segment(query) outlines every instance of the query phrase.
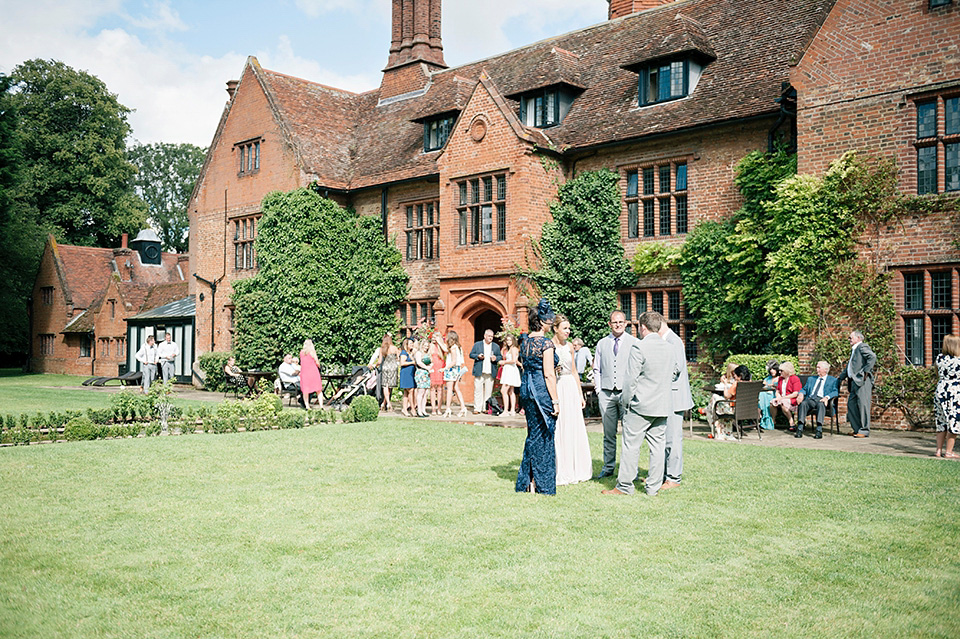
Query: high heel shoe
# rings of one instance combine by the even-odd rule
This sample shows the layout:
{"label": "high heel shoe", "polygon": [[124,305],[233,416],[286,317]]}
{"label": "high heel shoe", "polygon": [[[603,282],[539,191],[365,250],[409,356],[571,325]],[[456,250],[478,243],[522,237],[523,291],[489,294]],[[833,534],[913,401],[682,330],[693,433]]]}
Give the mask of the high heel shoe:
{"label": "high heel shoe", "polygon": [[451,417],[451,412],[448,408],[443,414],[443,417]]}
{"label": "high heel shoe", "polygon": [[467,415],[467,413],[466,409],[462,407],[460,411],[458,412],[457,416],[459,417],[463,417]]}

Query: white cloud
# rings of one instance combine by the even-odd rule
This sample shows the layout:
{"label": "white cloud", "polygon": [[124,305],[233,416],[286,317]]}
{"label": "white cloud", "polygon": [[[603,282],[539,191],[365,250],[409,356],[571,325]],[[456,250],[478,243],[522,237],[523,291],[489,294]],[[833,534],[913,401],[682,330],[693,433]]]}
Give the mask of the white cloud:
{"label": "white cloud", "polygon": [[[9,73],[15,65],[32,58],[55,59],[98,76],[124,105],[137,110],[129,116],[135,138],[142,142],[190,142],[204,147],[210,143],[226,101],[225,82],[239,77],[249,51],[219,51],[211,55],[198,55],[173,37],[188,30],[201,33],[214,25],[185,25],[176,9],[176,0],[157,0],[133,16],[121,0],[86,0],[77,3],[58,0],[0,0],[3,27],[0,31],[0,71]],[[447,62],[460,65],[556,34],[556,23],[589,24],[605,18],[605,3],[595,0],[486,0],[482,2],[448,1],[444,3],[443,32]],[[323,64],[314,56],[323,55],[322,47],[307,47],[309,55],[294,47],[285,35],[263,33],[271,44],[258,47],[255,55],[265,68],[359,93],[377,87],[380,80],[380,67],[375,65],[359,74],[345,74],[335,66],[350,52],[326,57]],[[339,12],[390,19],[391,0],[296,0],[296,7],[310,17],[330,16],[333,28],[356,30],[356,47],[379,47],[385,63],[390,41],[366,43],[359,38],[371,35],[367,29],[329,14]],[[523,32],[522,42],[511,42],[509,33]],[[115,28],[96,28],[104,20],[113,24]]]}
{"label": "white cloud", "polygon": [[169,1],[153,2],[149,7],[150,13],[139,17],[125,16],[128,23],[133,27],[153,31],[163,32],[166,31],[185,31],[189,28],[180,18],[179,13],[171,7]]}
{"label": "white cloud", "polygon": [[[559,34],[554,25],[572,23],[585,26],[606,20],[606,4],[598,0],[525,0],[521,3],[514,0],[485,0],[481,2],[448,2],[443,5],[443,40],[447,63],[459,65],[495,55]],[[524,33],[522,41],[512,41],[507,29],[508,25]]]}

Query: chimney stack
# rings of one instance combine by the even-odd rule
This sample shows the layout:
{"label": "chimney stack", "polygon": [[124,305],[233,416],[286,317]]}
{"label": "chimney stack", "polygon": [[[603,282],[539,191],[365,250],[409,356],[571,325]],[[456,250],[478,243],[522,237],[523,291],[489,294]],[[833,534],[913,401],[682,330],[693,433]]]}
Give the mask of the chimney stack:
{"label": "chimney stack", "polygon": [[392,36],[387,69],[413,62],[424,62],[442,68],[446,68],[443,56],[441,34],[441,0],[393,0],[392,17]]}
{"label": "chimney stack", "polygon": [[607,0],[609,4],[608,19],[613,19],[661,6],[672,2],[675,0]]}
{"label": "chimney stack", "polygon": [[128,243],[129,237],[128,233],[122,233],[121,238],[121,249],[127,249],[128,247]]}
{"label": "chimney stack", "polygon": [[239,82],[238,80],[231,80],[226,82],[226,86],[227,86],[226,90],[231,100],[234,96]]}

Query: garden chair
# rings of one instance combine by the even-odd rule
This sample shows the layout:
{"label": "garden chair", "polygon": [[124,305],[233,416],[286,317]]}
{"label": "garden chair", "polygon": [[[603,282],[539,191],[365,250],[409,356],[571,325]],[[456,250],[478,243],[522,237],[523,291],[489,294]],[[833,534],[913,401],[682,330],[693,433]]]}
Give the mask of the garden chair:
{"label": "garden chair", "polygon": [[224,374],[226,390],[224,396],[225,397],[232,391],[236,400],[241,392],[246,393],[248,389],[244,378],[239,376]]}
{"label": "garden chair", "polygon": [[[741,439],[743,438],[743,422],[754,422],[758,436],[762,440],[762,434],[760,426],[759,395],[762,390],[763,381],[742,381],[737,384],[737,394],[733,404],[733,421]],[[730,416],[718,412],[721,406],[731,406],[731,400],[722,399],[716,402],[714,409],[714,419]]]}

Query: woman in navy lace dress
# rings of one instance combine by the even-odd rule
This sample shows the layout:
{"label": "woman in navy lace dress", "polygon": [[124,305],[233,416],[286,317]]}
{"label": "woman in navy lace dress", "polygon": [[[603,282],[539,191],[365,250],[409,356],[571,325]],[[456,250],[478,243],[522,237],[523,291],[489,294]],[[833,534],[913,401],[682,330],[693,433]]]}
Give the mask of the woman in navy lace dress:
{"label": "woman in navy lace dress", "polygon": [[554,436],[559,405],[556,384],[555,368],[557,361],[553,342],[544,336],[544,328],[552,324],[554,315],[547,300],[543,299],[529,317],[530,334],[520,344],[520,359],[522,366],[519,400],[524,410],[528,431],[516,485],[516,492],[533,491],[544,494],[556,494],[556,457]]}

